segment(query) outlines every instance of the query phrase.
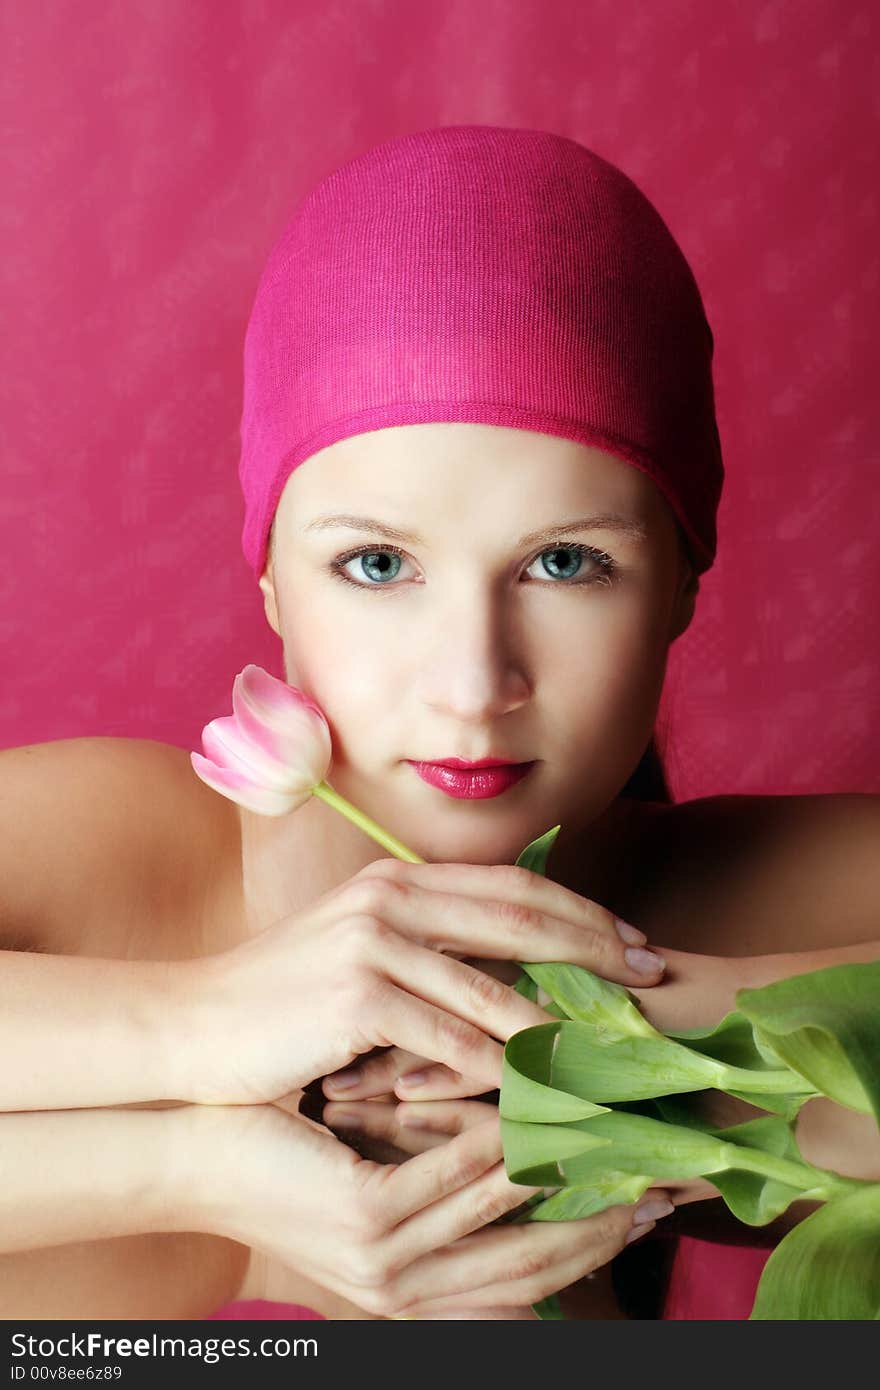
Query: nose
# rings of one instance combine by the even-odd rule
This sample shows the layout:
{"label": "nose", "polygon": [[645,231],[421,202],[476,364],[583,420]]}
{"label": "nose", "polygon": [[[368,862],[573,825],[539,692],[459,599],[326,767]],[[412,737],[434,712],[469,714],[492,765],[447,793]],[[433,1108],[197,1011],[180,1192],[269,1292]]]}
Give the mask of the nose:
{"label": "nose", "polygon": [[531,696],[532,684],[524,659],[521,641],[512,629],[512,619],[509,613],[505,616],[492,600],[468,594],[455,604],[446,606],[428,632],[423,631],[424,641],[419,668],[419,694],[425,704],[459,724],[479,724],[485,726],[525,704]]}

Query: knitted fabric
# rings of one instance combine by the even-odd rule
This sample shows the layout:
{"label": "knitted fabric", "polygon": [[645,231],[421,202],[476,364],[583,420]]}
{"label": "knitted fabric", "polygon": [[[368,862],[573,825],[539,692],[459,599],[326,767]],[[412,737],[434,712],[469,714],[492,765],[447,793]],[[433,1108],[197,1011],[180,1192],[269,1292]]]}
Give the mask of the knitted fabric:
{"label": "knitted fabric", "polygon": [[269,255],[259,282],[245,338],[240,478],[245,504],[242,550],[256,577],[262,573],[274,511],[290,473],[307,458],[341,438],[397,425],[444,421],[484,423],[535,431],[593,445],[644,471],[660,489],[681,524],[698,574],[712,565],[716,549],[716,515],[724,473],[715,414],[712,373],[713,337],[693,273],[672,234],[649,200],[623,171],[575,141],[546,131],[460,124],[409,134],[367,150],[327,175],[301,199]]}

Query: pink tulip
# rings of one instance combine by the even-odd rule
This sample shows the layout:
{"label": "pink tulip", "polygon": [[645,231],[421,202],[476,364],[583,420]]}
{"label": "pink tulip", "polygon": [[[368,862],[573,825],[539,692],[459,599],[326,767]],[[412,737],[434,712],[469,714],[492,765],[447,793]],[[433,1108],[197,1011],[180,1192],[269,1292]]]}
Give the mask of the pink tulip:
{"label": "pink tulip", "polygon": [[189,758],[200,780],[246,809],[268,816],[281,816],[301,807],[313,794],[342,814],[393,855],[413,863],[425,861],[337,792],[325,781],[333,755],[329,724],[317,703],[300,690],[276,678],[255,664],[249,664],[234,679],[232,700],[234,714],[212,720],[201,732],[205,757],[192,751]]}
{"label": "pink tulip", "polygon": [[201,732],[205,757],[193,751],[189,756],[197,776],[212,788],[246,808],[265,815],[280,816],[300,807],[312,794],[328,773],[332,752],[328,722],[317,704],[300,690],[276,678],[257,665],[249,664],[235,677],[232,696],[233,715],[212,720]]}

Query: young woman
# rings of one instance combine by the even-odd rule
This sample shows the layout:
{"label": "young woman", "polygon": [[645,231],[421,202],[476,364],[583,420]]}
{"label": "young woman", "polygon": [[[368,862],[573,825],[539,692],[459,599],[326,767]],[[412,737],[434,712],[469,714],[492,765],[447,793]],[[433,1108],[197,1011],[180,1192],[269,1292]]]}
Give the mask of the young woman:
{"label": "young woman", "polygon": [[[624,174],[575,142],[541,132],[463,125],[402,137],[337,169],[304,200],[268,259],[247,331],[241,473],[245,502],[244,549],[283,647],[284,677],[317,700],[333,732],[332,786],[429,862],[400,863],[315,797],[291,817],[263,818],[217,795],[194,776],[187,751],[139,740],[83,739],[9,750],[0,756],[3,799],[0,1006],[2,1146],[10,1161],[0,1210],[2,1317],[200,1317],[237,1295],[304,1303],[329,1317],[524,1317],[545,1293],[566,1288],[573,1316],[621,1316],[608,1277],[637,1214],[622,1205],[581,1223],[496,1225],[532,1192],[505,1179],[497,1118],[480,1100],[499,1085],[502,1041],[547,1015],[510,989],[518,960],[570,960],[629,987],[658,1028],[714,1022],[733,1006],[737,988],[843,961],[876,959],[878,797],[719,797],[675,806],[640,796],[670,645],[691,622],[701,574],[712,564],[722,469],[712,401],[711,334],[690,269],[658,214]],[[409,1161],[379,1165],[333,1137],[351,1100],[460,1103],[434,1113],[450,1135],[441,1156],[394,1130]],[[796,1135],[808,1159],[871,1176],[877,1136],[851,1112],[817,1101],[803,1108]],[[709,1183],[667,1183],[645,1195],[680,1206],[679,1223],[716,1193]],[[546,879],[513,866],[523,846],[560,823]],[[515,776],[432,771],[448,761],[516,763]],[[330,1099],[320,1122],[299,1111],[305,1087]]]}

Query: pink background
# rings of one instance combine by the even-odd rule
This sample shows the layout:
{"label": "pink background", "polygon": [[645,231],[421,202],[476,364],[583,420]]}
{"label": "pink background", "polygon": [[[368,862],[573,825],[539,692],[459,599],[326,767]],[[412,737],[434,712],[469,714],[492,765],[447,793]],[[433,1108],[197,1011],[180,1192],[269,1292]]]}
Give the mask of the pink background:
{"label": "pink background", "polygon": [[441,0],[436,4],[188,0],[61,0],[34,6],[0,0],[2,212],[0,219],[2,448],[0,641],[6,674],[0,690],[0,745],[10,746],[91,734],[139,736],[196,748],[202,724],[227,711],[233,675],[251,660],[280,675],[280,651],[239,548],[242,515],[236,475],[243,333],[263,261],[297,197],[344,160],[386,138],[432,125],[483,122],[551,129],[579,140],[621,166],[657,205],[693,266],[716,339],[715,382],[727,477],[719,518],[720,549],[690,630],[673,648],[661,721],[675,799],[722,793],[876,791],[880,787],[878,593],[878,203],[876,156],[879,77],[877,7],[853,1],[666,0],[662,7],[630,0]]}

